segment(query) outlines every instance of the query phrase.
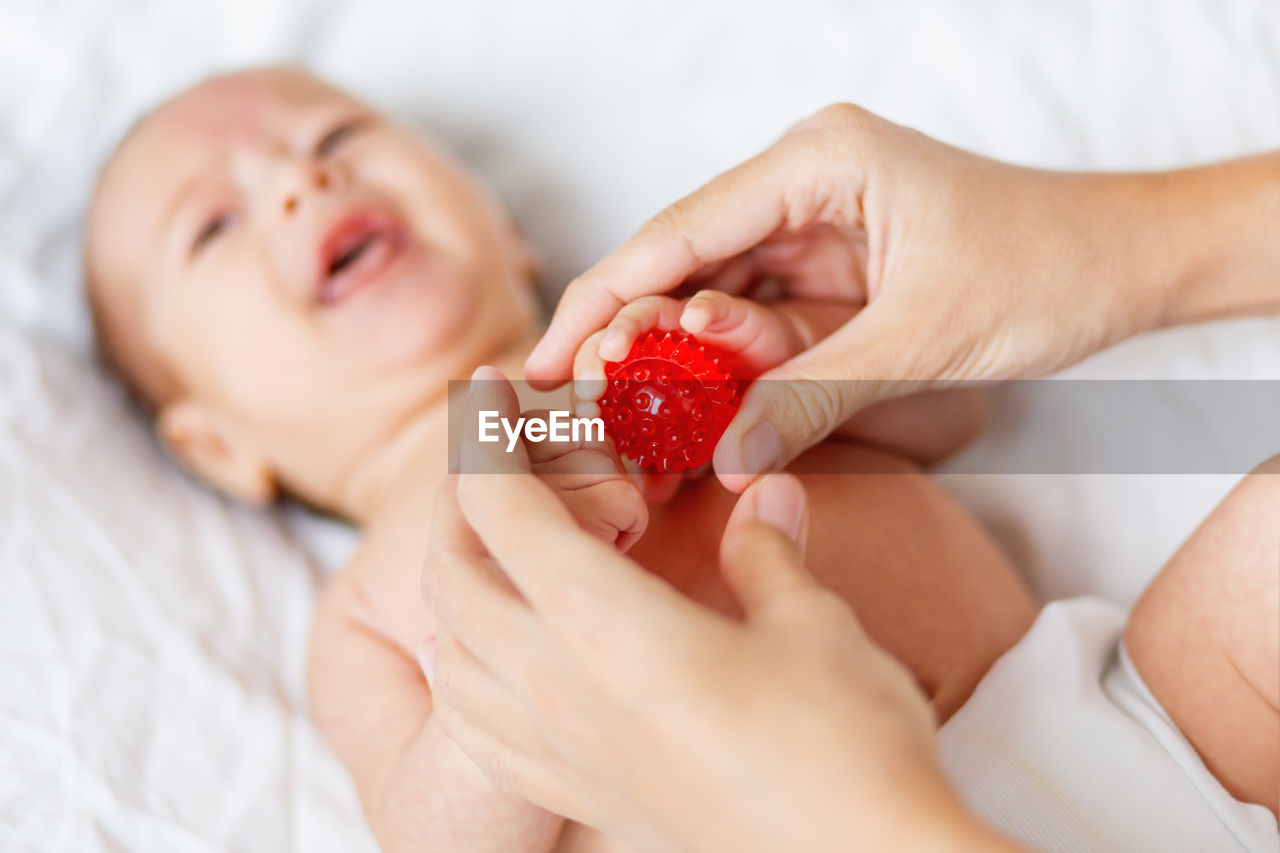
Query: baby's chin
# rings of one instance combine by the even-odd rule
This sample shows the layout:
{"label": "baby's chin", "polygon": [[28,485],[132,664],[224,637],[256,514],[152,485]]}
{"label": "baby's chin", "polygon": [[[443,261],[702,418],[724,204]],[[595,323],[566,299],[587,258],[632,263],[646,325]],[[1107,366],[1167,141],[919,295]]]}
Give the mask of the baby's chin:
{"label": "baby's chin", "polygon": [[523,380],[523,366],[545,328],[541,324],[533,322],[523,323],[514,323],[500,334],[496,334],[484,341],[476,340],[470,350],[470,356],[460,370],[456,371],[456,378],[467,379],[479,367],[489,365],[497,367],[509,378],[514,381]]}
{"label": "baby's chin", "polygon": [[449,318],[435,316],[430,323],[417,323],[400,318],[383,326],[373,349],[366,353],[394,370],[414,366],[443,380],[466,380],[482,365],[498,366],[511,380],[523,379],[523,365],[543,331],[540,324],[517,317],[479,317],[475,314],[460,313]]}

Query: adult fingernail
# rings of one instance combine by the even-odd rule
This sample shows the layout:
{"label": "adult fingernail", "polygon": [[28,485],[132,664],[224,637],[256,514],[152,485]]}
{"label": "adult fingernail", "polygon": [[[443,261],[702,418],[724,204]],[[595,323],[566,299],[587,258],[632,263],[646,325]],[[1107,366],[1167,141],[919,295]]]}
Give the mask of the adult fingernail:
{"label": "adult fingernail", "polygon": [[758,520],[779,530],[798,543],[800,539],[804,513],[805,503],[803,488],[794,478],[787,476],[767,476],[758,487],[755,503],[755,513]]}
{"label": "adult fingernail", "polygon": [[769,422],[764,421],[749,429],[743,436],[739,444],[739,457],[745,474],[756,475],[770,471],[779,463],[782,453],[782,444],[778,432]]}
{"label": "adult fingernail", "polygon": [[416,652],[417,660],[430,689],[434,690],[434,656],[436,644],[434,638],[418,646]]}
{"label": "adult fingernail", "polygon": [[470,380],[468,392],[473,393],[481,389],[476,383],[491,381],[504,378],[502,373],[496,368],[489,365],[480,365],[473,373]]}

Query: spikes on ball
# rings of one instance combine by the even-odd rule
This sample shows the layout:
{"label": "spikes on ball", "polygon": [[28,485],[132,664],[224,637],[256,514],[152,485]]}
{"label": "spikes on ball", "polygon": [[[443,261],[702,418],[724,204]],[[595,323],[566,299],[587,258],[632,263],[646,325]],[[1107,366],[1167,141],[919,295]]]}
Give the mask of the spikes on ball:
{"label": "spikes on ball", "polygon": [[731,374],[727,355],[684,332],[652,330],[639,337],[623,362],[606,362],[605,371],[608,386],[599,403],[606,428],[620,452],[647,470],[674,473],[699,467],[711,459],[717,442],[741,405],[742,383]]}

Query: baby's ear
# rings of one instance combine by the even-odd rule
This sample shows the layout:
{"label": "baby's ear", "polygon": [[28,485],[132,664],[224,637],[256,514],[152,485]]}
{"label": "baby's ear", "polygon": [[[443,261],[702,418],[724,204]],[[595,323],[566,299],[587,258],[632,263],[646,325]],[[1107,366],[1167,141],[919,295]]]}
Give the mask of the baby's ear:
{"label": "baby's ear", "polygon": [[507,239],[517,272],[532,286],[536,289],[541,278],[544,264],[544,260],[513,215],[506,212],[507,228]]}
{"label": "baby's ear", "polygon": [[538,288],[542,279],[544,261],[540,254],[525,237],[521,234],[518,249],[518,262],[521,273],[534,289]]}
{"label": "baby's ear", "polygon": [[237,433],[219,413],[205,404],[189,397],[164,405],[156,418],[157,435],[170,454],[183,465],[221,491],[236,499],[255,505],[265,505],[274,500],[278,492],[274,469],[268,460],[245,442],[238,439]]}

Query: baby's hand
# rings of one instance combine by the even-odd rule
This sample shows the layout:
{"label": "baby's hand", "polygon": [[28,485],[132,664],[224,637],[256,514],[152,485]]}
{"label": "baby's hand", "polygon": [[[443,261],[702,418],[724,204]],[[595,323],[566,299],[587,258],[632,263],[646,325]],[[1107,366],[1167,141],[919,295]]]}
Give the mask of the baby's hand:
{"label": "baby's hand", "polygon": [[[616,451],[606,437],[605,442],[591,441],[563,442],[530,442],[526,444],[534,473],[553,488],[583,528],[624,552],[638,540],[647,525],[648,509],[639,489],[627,476]],[[528,417],[548,418],[546,410],[526,413]]]}
{"label": "baby's hand", "polygon": [[736,366],[752,378],[786,361],[816,343],[851,317],[858,305],[820,300],[797,300],[763,303],[716,290],[703,290],[686,301],[664,296],[647,296],[625,305],[607,326],[587,339],[575,357],[573,391],[575,413],[587,417],[599,416],[597,401],[605,391],[605,363],[620,361],[627,357],[636,339],[649,330],[682,330],[696,336],[699,341],[733,354]]}

